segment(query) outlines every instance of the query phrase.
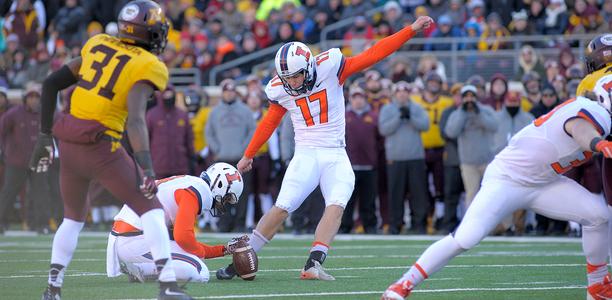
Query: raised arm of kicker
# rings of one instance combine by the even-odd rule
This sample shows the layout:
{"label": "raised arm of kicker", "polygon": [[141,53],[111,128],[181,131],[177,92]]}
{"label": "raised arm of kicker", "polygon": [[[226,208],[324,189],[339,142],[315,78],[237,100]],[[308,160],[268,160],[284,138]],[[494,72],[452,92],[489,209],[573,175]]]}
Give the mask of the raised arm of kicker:
{"label": "raised arm of kicker", "polygon": [[271,103],[269,109],[267,113],[263,118],[257,127],[251,140],[248,146],[245,151],[244,156],[248,158],[253,158],[257,152],[261,147],[270,137],[274,131],[279,125],[283,117],[287,110],[280,105],[279,104]]}
{"label": "raised arm of kicker", "polygon": [[361,71],[375,64],[396,51],[405,43],[413,37],[416,33],[411,26],[408,26],[394,34],[382,39],[365,51],[353,57],[346,58],[344,68],[340,76],[340,83],[344,83],[345,80],[353,74]]}

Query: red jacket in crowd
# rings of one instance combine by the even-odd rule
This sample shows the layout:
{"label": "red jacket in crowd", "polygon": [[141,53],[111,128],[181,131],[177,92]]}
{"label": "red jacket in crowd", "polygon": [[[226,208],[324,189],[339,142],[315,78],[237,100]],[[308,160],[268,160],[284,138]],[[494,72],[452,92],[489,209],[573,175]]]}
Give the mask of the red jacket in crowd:
{"label": "red jacket in crowd", "polygon": [[23,168],[27,168],[32,151],[38,136],[39,128],[40,114],[27,109],[25,105],[16,105],[3,114],[0,120],[0,146],[5,164],[15,167]]}
{"label": "red jacket in crowd", "polygon": [[377,160],[378,150],[381,146],[382,141],[378,131],[378,117],[376,113],[370,110],[361,114],[361,115],[349,109],[346,113],[346,150],[352,165],[355,166],[370,166],[376,168],[378,159]]}
{"label": "red jacket in crowd", "polygon": [[169,175],[188,174],[190,161],[194,154],[193,145],[193,134],[187,113],[174,107],[167,109],[160,101],[157,105],[149,110],[146,117],[147,125],[149,131],[151,152],[154,170],[158,177]]}

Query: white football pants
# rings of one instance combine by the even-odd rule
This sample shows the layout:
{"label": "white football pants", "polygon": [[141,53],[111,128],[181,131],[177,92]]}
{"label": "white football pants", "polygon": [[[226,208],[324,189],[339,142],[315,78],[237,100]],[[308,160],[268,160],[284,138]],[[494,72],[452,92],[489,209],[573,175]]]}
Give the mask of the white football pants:
{"label": "white football pants", "polygon": [[[142,270],[145,276],[155,275],[157,271],[149,249],[148,244],[144,242],[144,237],[141,235],[132,237],[117,237],[115,247],[120,261],[135,264]],[[170,247],[173,265],[176,275],[177,281],[208,282],[210,277],[209,270],[202,260],[196,256],[185,251],[174,241],[170,241]]]}
{"label": "white football pants", "polygon": [[338,205],[344,208],[348,202],[352,194],[355,181],[355,176],[351,165],[345,150],[345,148],[331,148],[309,147],[298,146],[284,176],[281,189],[274,205],[290,213],[298,209],[309,194],[319,185],[324,198],[326,207],[332,205]]}

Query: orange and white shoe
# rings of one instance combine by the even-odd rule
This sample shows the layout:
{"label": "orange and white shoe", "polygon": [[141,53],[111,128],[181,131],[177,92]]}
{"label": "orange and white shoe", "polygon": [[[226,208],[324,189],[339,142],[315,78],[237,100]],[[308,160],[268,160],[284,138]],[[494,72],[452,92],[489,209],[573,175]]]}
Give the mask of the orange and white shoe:
{"label": "orange and white shoe", "polygon": [[386,291],[382,294],[381,300],[402,300],[408,297],[414,287],[412,283],[408,280],[401,283],[395,283],[389,286]]}
{"label": "orange and white shoe", "polygon": [[322,266],[318,261],[314,261],[314,266],[310,268],[307,270],[302,270],[301,272],[300,279],[305,280],[315,280],[332,281],[336,279],[332,276],[326,273]]}
{"label": "orange and white shoe", "polygon": [[587,289],[587,295],[586,300],[612,300],[612,285],[611,281],[610,274],[605,277],[603,282],[590,285]]}

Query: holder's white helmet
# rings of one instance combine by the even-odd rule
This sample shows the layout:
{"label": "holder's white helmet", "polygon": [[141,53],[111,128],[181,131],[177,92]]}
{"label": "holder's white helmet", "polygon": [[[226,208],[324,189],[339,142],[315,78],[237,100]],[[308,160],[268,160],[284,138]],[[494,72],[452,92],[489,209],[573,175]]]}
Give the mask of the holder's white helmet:
{"label": "holder's white helmet", "polygon": [[[277,51],[275,59],[275,65],[276,71],[283,84],[285,91],[292,96],[297,96],[311,92],[316,80],[315,57],[307,46],[300,42],[290,42],[285,44]],[[304,73],[304,81],[300,87],[294,88],[290,86],[286,79],[288,77],[292,77],[300,73]]]}
{"label": "holder's white helmet", "polygon": [[612,75],[606,75],[598,80],[596,83],[593,91],[595,94],[598,104],[605,108],[612,116]]}
{"label": "holder's white helmet", "polygon": [[214,216],[219,216],[225,213],[227,204],[237,204],[244,187],[244,182],[241,175],[236,168],[229,164],[223,162],[219,162],[212,165],[205,171],[201,173],[200,177],[209,184],[213,197],[213,205],[211,209],[211,214]]}

